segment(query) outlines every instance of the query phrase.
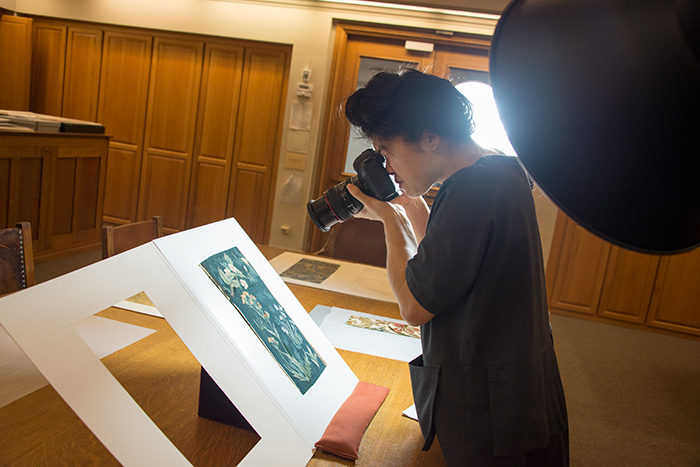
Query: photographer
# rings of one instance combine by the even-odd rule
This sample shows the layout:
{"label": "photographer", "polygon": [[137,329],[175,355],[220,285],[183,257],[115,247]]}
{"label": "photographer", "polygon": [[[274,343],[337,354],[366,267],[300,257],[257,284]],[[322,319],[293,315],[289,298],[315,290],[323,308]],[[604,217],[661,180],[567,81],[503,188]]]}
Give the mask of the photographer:
{"label": "photographer", "polygon": [[[386,168],[404,193],[391,202],[378,201],[351,184],[346,189],[366,206],[359,215],[383,222],[385,231],[389,280],[404,319],[412,325],[422,325],[423,355],[410,364],[413,393],[427,450],[436,434],[445,458],[450,466],[568,466],[568,428],[565,402],[549,325],[541,244],[530,183],[516,158],[495,154],[472,141],[473,124],[471,104],[446,80],[409,69],[401,73],[381,73],[347,99],[344,111],[350,123],[359,127],[386,159]],[[435,184],[442,184],[430,210],[422,197]]]}

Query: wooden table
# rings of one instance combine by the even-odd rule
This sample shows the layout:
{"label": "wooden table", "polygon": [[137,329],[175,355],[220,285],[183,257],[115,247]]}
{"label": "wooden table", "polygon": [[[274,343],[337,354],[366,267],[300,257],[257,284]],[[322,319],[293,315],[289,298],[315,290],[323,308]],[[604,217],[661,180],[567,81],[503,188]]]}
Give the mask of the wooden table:
{"label": "wooden table", "polygon": [[[200,371],[200,365],[164,319],[113,308],[99,312],[100,316],[156,330],[153,334],[103,359],[105,365],[159,427],[194,466],[236,465],[258,441],[258,436],[254,433],[202,418],[197,415]],[[107,466],[119,464],[114,458],[50,386],[46,386],[0,409],[0,465],[24,466],[53,465]],[[360,380],[390,388],[389,395],[366,431],[359,450],[359,459],[353,462],[318,450],[307,466],[355,465],[360,466],[446,466],[437,441],[428,452],[421,451],[423,442],[418,423],[400,414],[413,403],[407,363],[358,353],[338,350]],[[394,318],[400,318],[396,304],[295,285],[288,286],[308,312],[318,305],[334,306]],[[266,257],[272,258],[283,250],[261,246]]]}

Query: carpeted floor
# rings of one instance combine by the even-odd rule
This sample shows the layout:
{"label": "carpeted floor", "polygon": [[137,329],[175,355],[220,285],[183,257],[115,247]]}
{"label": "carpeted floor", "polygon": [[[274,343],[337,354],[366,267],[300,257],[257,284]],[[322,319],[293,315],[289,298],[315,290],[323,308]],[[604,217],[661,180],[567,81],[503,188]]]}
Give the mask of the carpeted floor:
{"label": "carpeted floor", "polygon": [[700,341],[691,340],[558,315],[551,315],[556,350],[566,393],[570,424],[571,466],[618,467],[700,466]]}
{"label": "carpeted floor", "polygon": [[[551,315],[556,350],[566,393],[569,416],[572,467],[700,467],[700,341],[679,338],[558,315]],[[36,265],[36,278],[38,283],[100,260],[102,253],[98,250],[62,260]]]}

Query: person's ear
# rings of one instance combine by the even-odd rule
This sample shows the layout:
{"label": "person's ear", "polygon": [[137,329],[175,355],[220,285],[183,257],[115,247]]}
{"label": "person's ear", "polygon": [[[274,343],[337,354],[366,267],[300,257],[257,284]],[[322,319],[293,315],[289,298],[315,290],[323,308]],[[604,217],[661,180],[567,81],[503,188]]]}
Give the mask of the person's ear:
{"label": "person's ear", "polygon": [[440,136],[436,134],[425,131],[422,135],[420,145],[421,143],[421,149],[427,152],[432,152],[436,150],[440,142]]}

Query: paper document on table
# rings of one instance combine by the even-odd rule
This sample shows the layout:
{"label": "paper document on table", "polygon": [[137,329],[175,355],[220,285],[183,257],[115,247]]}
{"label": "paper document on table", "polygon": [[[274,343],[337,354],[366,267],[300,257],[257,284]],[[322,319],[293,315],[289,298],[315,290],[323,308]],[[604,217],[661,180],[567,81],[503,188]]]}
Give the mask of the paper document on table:
{"label": "paper document on table", "polygon": [[[48,384],[46,380],[10,337],[2,326],[0,326],[0,408]],[[103,358],[155,332],[155,330],[96,316],[91,316],[75,324],[75,329],[98,358]]]}
{"label": "paper document on table", "polygon": [[275,270],[285,282],[383,301],[397,303],[390,287],[386,269],[357,263],[351,263],[321,256],[306,255],[295,253],[285,252],[269,261]]}
{"label": "paper document on table", "polygon": [[[318,305],[309,313],[334,347],[341,349],[402,361],[408,362],[420,355],[422,351],[420,338],[415,337],[415,328],[409,326],[404,321],[333,307]],[[357,327],[358,318],[363,318],[374,322],[372,326],[362,327]]]}
{"label": "paper document on table", "polygon": [[418,420],[416,406],[415,408],[415,404],[414,404],[402,412],[403,415],[407,417],[417,421]]}
{"label": "paper document on table", "polygon": [[126,299],[113,305],[114,307],[149,315],[162,318],[164,317],[153,304],[145,293],[146,292],[140,292],[140,293]]}

